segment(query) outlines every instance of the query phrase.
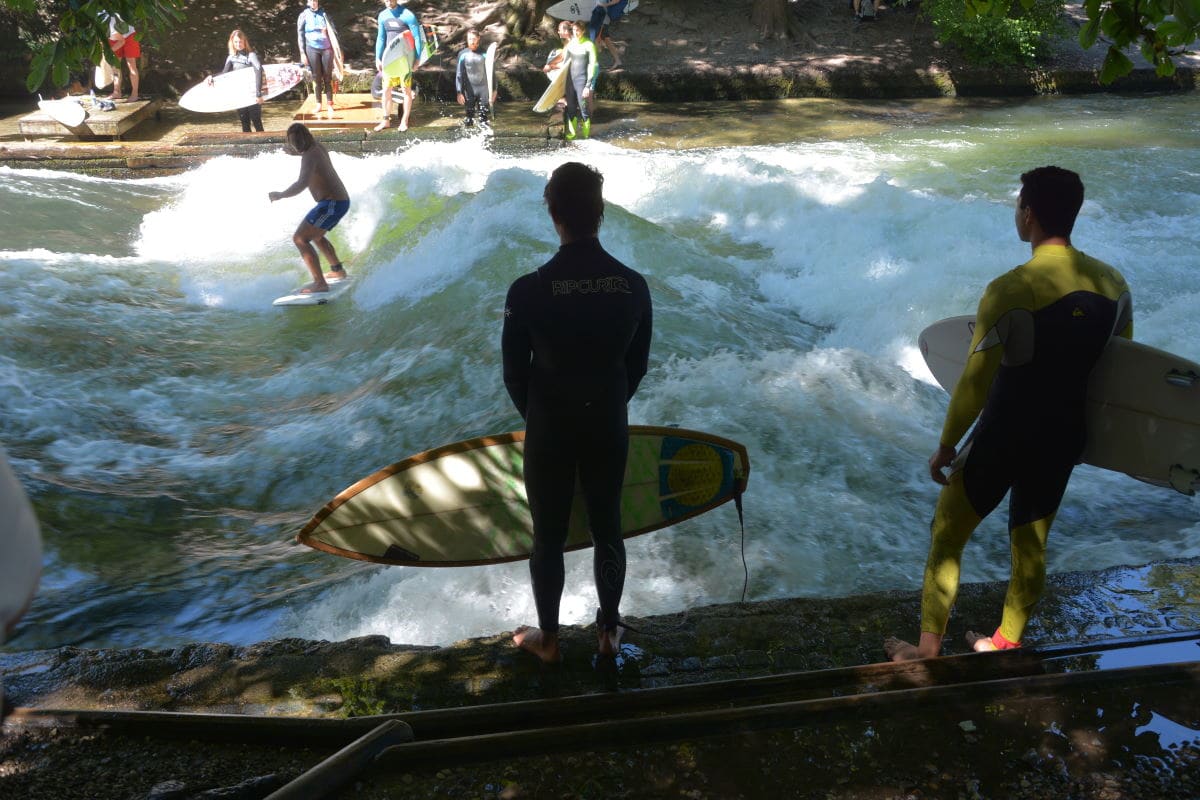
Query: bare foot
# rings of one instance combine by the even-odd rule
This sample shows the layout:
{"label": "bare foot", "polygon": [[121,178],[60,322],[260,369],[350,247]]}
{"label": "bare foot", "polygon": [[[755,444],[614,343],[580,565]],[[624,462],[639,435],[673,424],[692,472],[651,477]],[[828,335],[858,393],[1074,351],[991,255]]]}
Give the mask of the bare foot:
{"label": "bare foot", "polygon": [[383,119],[373,128],[373,132],[378,132],[384,130],[388,128],[390,124],[390,119]]}
{"label": "bare foot", "polygon": [[398,129],[400,132],[404,132],[408,130],[408,124],[403,122],[399,124]]}
{"label": "bare foot", "polygon": [[602,628],[598,630],[598,655],[603,658],[614,658],[620,651],[620,644],[622,633],[622,628],[619,624],[614,630],[605,630]]}
{"label": "bare foot", "polygon": [[343,280],[347,278],[347,274],[344,268],[338,267],[332,268],[323,276],[328,280]]}
{"label": "bare foot", "polygon": [[600,639],[595,651],[599,653],[601,658],[611,658],[617,655],[620,650],[620,630],[623,626],[619,624],[610,631],[606,631],[605,628],[600,626],[600,613],[596,614],[596,638]]}
{"label": "bare foot", "polygon": [[998,650],[990,636],[972,631],[966,631],[965,638],[968,644],[975,652],[989,652]]}
{"label": "bare foot", "polygon": [[914,660],[921,658],[917,647],[905,641],[893,636],[885,639],[883,643],[883,649],[889,660],[896,662],[900,662]]}
{"label": "bare foot", "polygon": [[318,283],[314,281],[303,286],[298,290],[297,294],[311,294],[328,292],[328,285],[324,282]]}
{"label": "bare foot", "polygon": [[132,95],[127,98],[126,102],[133,103],[131,102],[136,102],[140,101],[140,97],[136,95]]}
{"label": "bare foot", "polygon": [[523,626],[516,630],[513,636],[513,642],[519,648],[535,655],[543,662],[548,664],[561,662],[561,657],[557,634],[544,632],[539,627]]}

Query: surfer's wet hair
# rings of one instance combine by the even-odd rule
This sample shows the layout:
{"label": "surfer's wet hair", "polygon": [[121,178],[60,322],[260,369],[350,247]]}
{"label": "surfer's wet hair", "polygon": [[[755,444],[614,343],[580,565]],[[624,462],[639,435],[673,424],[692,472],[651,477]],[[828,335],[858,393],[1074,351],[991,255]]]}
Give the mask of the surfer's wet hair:
{"label": "surfer's wet hair", "polygon": [[1084,187],[1079,175],[1072,171],[1054,166],[1045,166],[1028,171],[1020,176],[1022,186],[1019,196],[1020,208],[1030,208],[1046,236],[1069,238],[1084,198]]}
{"label": "surfer's wet hair", "polygon": [[231,33],[228,40],[228,51],[231,56],[238,52],[234,44],[235,37],[240,37],[245,51],[249,52],[253,51],[253,47],[247,35],[240,29],[234,29]]}
{"label": "surfer's wet hair", "polygon": [[286,136],[288,143],[296,153],[302,153],[308,150],[315,142],[314,138],[308,128],[302,123],[296,122],[289,126]]}
{"label": "surfer's wet hair", "polygon": [[602,194],[603,176],[598,170],[578,162],[568,162],[554,170],[544,190],[544,198],[553,219],[565,227],[574,238],[588,238],[596,235],[603,219],[604,203]]}

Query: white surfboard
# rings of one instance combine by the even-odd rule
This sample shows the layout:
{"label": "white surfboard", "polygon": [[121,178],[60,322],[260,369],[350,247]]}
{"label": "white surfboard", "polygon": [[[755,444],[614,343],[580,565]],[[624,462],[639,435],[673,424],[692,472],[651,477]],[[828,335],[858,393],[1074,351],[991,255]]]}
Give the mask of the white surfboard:
{"label": "white surfboard", "polygon": [[409,33],[406,31],[392,40],[386,48],[381,59],[383,73],[385,80],[396,79],[404,80],[412,73],[415,54],[415,49]]}
{"label": "white surfboard", "polygon": [[36,590],[41,572],[42,556],[41,540],[37,519],[22,486],[9,465],[4,452],[0,449],[0,517],[4,522],[0,527],[0,645],[5,641],[7,631],[21,617],[31,601]]}
{"label": "white surfboard", "polygon": [[[552,5],[546,10],[545,14],[556,19],[586,21],[590,20],[595,4],[593,0],[563,0]],[[638,0],[629,0],[629,1],[622,15],[626,15],[638,8]]]}
{"label": "white surfboard", "polygon": [[[373,100],[380,101],[383,96],[383,86],[384,76],[380,71],[373,80],[370,92]],[[402,107],[406,100],[403,91],[398,87],[391,88],[391,97],[393,102],[398,107]],[[416,87],[413,88],[414,94],[416,94]]]}
{"label": "white surfboard", "polygon": [[491,106],[491,101],[496,92],[495,71],[495,63],[498,47],[498,42],[492,42],[488,47],[485,54],[485,67],[486,79],[488,87],[488,102]]}
{"label": "white surfboard", "polygon": [[96,89],[101,90],[106,88],[114,83],[116,73],[114,68],[105,58],[101,58],[94,70],[94,83]]}
{"label": "white surfboard", "polygon": [[[334,27],[331,24],[328,29],[328,33],[331,47],[333,51],[334,59],[332,74],[332,80],[340,84],[344,77],[345,66],[343,53],[338,36]],[[335,86],[335,93],[339,87]]]}
{"label": "white surfboard", "polygon": [[69,128],[73,128],[82,124],[86,118],[87,112],[79,101],[73,99],[45,100],[38,99],[38,105],[41,110],[57,122]]}
{"label": "white surfboard", "polygon": [[293,292],[273,300],[273,306],[307,306],[324,305],[336,299],[348,290],[352,282],[351,277],[340,279],[326,279],[329,287],[328,292],[302,293],[299,287]]}
{"label": "white surfboard", "polygon": [[[256,82],[253,68],[242,68],[212,76],[211,85],[207,79],[188,90],[180,97],[179,105],[187,110],[203,113],[226,112],[252,105],[256,102]],[[297,64],[268,64],[263,67],[263,87],[266,92],[264,100],[269,100],[291,89],[303,79],[303,69]]]}
{"label": "white surfboard", "polygon": [[[371,474],[340,493],[315,515],[296,537],[299,543],[343,557],[386,564],[442,567],[497,563],[528,558],[533,544],[532,526],[523,476],[524,430],[463,441],[423,452]],[[739,496],[745,489],[751,469],[744,445],[706,433],[666,427],[629,426],[630,441],[621,500],[622,535],[627,538],[667,527],[708,511]],[[577,486],[565,550],[575,550],[592,546],[581,491]]]}
{"label": "white surfboard", "polygon": [[552,111],[560,99],[564,96],[568,71],[565,66],[549,73],[552,81],[533,108],[534,112],[543,113]]}
{"label": "white surfboard", "polygon": [[[1083,456],[1084,463],[1127,474],[1151,484],[1166,486],[1191,496],[1200,484],[1200,364],[1137,342],[1114,336],[1095,367],[1088,383],[1087,412],[1088,437]],[[965,368],[975,317],[968,315],[942,320],[923,331],[918,339],[922,355],[938,383],[951,392]]]}

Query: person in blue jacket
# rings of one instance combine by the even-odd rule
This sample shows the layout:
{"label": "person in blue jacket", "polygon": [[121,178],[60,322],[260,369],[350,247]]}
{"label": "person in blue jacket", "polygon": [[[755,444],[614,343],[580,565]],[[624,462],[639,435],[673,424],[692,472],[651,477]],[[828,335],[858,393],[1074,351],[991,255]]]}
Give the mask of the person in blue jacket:
{"label": "person in blue jacket", "polygon": [[[297,22],[297,30],[301,64],[309,67],[312,72],[318,106],[318,113],[332,112],[333,102],[333,83],[334,65],[336,60],[334,43],[336,36],[336,30],[332,22],[320,7],[320,0],[308,0],[307,8],[299,15]],[[328,106],[324,101],[327,96]]]}
{"label": "person in blue jacket", "polygon": [[621,68],[622,62],[621,56],[624,50],[624,46],[612,40],[610,33],[611,23],[618,21],[624,14],[629,0],[597,0],[588,25],[588,38],[593,41],[598,49],[608,49],[614,60],[610,70],[616,70]]}
{"label": "person in blue jacket", "polygon": [[[398,0],[384,0],[384,8],[377,16],[378,29],[375,49],[376,69],[382,73],[384,54],[393,41],[402,36],[407,37],[413,48],[413,71],[420,61],[425,45],[421,24],[415,14],[406,7],[406,3]],[[398,129],[405,132],[408,128],[413,97],[413,78],[411,70],[405,78],[384,78],[381,98],[382,118],[374,130],[379,131],[386,129],[390,123],[393,88],[400,86],[404,100]]]}

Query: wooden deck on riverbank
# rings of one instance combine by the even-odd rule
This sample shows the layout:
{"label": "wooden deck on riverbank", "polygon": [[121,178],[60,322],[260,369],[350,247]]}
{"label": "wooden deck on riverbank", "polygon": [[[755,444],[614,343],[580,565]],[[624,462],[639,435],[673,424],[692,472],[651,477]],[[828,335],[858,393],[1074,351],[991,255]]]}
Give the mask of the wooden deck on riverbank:
{"label": "wooden deck on riverbank", "polygon": [[100,137],[118,140],[143,122],[158,115],[164,104],[163,99],[156,98],[116,103],[112,110],[106,110],[92,104],[90,96],[70,97],[81,102],[88,114],[80,125],[71,128],[56,120],[44,111],[38,110],[20,118],[18,124],[20,132],[27,140],[37,137],[60,137],[95,138]]}

